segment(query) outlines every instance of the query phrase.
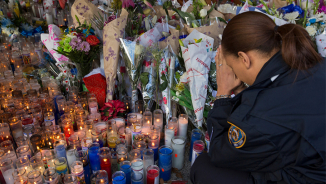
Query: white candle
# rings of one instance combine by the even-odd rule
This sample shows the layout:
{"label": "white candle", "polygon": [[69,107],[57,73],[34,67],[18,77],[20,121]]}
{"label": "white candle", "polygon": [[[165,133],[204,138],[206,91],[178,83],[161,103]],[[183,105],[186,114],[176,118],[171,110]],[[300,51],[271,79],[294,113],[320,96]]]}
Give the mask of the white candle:
{"label": "white candle", "polygon": [[46,20],[48,25],[53,24],[53,19],[52,14],[48,12],[47,14],[46,12]]}
{"label": "white candle", "polygon": [[173,125],[166,125],[165,132],[165,145],[167,146],[171,146],[171,141],[174,136],[175,132],[174,127]]}
{"label": "white candle", "polygon": [[143,126],[142,129],[141,133],[146,136],[148,136],[150,134],[151,130],[149,126]]}
{"label": "white candle", "polygon": [[98,103],[96,102],[90,102],[89,105],[89,109],[91,114],[96,113],[97,113]]}
{"label": "white candle", "polygon": [[67,151],[66,154],[68,165],[71,165],[75,160],[76,162],[75,150],[73,149],[71,149]]}
{"label": "white candle", "polygon": [[126,128],[125,133],[125,139],[127,144],[125,145],[131,145],[132,143],[131,138],[132,134],[131,136],[131,132],[130,128]]}
{"label": "white candle", "polygon": [[3,173],[3,178],[5,179],[6,183],[7,184],[14,184],[14,182],[13,175],[12,175],[14,171],[14,169],[9,169],[4,172]]}
{"label": "white candle", "polygon": [[184,159],[185,145],[185,139],[182,137],[174,137],[172,140],[172,146],[173,150],[172,159],[172,166],[173,168],[177,168],[179,170],[183,168]]}
{"label": "white candle", "polygon": [[179,118],[179,136],[185,137],[185,138],[187,137],[187,133],[188,119],[185,117],[180,115]]}
{"label": "white candle", "polygon": [[161,129],[162,131],[163,125],[163,120],[161,119],[155,119],[154,121],[154,125],[159,126]]}
{"label": "white candle", "polygon": [[116,122],[117,129],[121,128],[119,127],[124,127],[125,126],[125,122],[124,119],[120,118],[114,118],[114,119]]}

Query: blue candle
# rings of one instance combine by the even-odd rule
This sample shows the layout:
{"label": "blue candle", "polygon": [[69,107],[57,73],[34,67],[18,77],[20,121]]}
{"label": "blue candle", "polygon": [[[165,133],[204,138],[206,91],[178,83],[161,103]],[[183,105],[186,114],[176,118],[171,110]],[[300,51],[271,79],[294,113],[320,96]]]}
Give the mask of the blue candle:
{"label": "blue candle", "polygon": [[159,162],[160,174],[160,178],[161,178],[165,181],[171,180],[170,179],[171,175],[172,163],[172,154],[173,150],[172,147],[166,146],[164,145],[159,148]]}
{"label": "blue candle", "polygon": [[190,148],[189,157],[189,161],[191,161],[192,157],[193,145],[194,141],[202,139],[201,138],[201,133],[199,129],[193,129],[192,132],[191,141]]}
{"label": "blue candle", "polygon": [[130,161],[124,161],[119,165],[121,165],[120,168],[120,170],[124,172],[126,177],[126,183],[130,184],[131,182],[131,165]]}
{"label": "blue candle", "polygon": [[152,147],[152,149],[154,152],[154,161],[157,161],[158,159],[158,148],[154,148],[154,150]]}
{"label": "blue candle", "polygon": [[97,171],[101,169],[100,164],[100,147],[98,143],[92,143],[88,150],[89,158],[91,166],[91,168],[93,172]]}
{"label": "blue candle", "polygon": [[66,158],[66,152],[64,144],[59,144],[55,146],[55,150],[57,157],[57,158],[64,157]]}
{"label": "blue candle", "polygon": [[113,178],[112,180],[112,184],[126,184],[126,178],[124,172],[120,171],[118,171],[114,173],[112,177]]}
{"label": "blue candle", "polygon": [[96,140],[94,140],[93,143],[98,143],[101,149],[103,146],[103,141],[100,139]]}
{"label": "blue candle", "polygon": [[90,179],[91,175],[90,168],[90,164],[86,164],[88,165],[84,166],[84,170],[85,180],[86,184],[91,184]]}

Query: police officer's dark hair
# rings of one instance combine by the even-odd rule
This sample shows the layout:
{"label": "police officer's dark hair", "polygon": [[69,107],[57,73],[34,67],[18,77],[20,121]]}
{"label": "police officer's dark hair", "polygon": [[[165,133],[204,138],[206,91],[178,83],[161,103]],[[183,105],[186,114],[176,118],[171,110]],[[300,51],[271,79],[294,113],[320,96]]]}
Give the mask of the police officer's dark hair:
{"label": "police officer's dark hair", "polygon": [[312,67],[322,60],[322,57],[316,52],[315,47],[307,31],[302,26],[294,24],[286,24],[278,27],[272,19],[262,13],[250,11],[251,12],[246,12],[236,16],[230,21],[223,32],[222,43],[222,48],[224,53],[233,55],[239,57],[237,52],[247,52],[252,50],[256,50],[265,54],[269,54],[276,49],[281,49],[283,60],[293,69],[305,70]]}

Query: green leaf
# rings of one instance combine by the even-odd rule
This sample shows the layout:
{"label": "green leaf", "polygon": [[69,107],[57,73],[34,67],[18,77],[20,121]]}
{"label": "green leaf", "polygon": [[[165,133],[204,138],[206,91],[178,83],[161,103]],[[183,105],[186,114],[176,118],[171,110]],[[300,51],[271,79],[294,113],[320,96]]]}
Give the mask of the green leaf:
{"label": "green leaf", "polygon": [[148,84],[149,80],[148,75],[150,74],[147,72],[143,72],[143,74],[142,72],[140,76],[140,80],[142,84],[143,86],[144,84],[144,86]]}
{"label": "green leaf", "polygon": [[159,85],[159,90],[160,92],[164,91],[167,87],[168,85],[167,81],[164,81],[163,83]]}
{"label": "green leaf", "polygon": [[216,3],[215,2],[207,12],[207,16],[208,15],[212,12],[214,8]]}
{"label": "green leaf", "polygon": [[218,17],[219,21],[223,22],[227,24],[226,20],[222,19],[224,18]]}
{"label": "green leaf", "polygon": [[180,77],[181,77],[179,72],[176,72],[175,75],[178,81],[180,81]]}

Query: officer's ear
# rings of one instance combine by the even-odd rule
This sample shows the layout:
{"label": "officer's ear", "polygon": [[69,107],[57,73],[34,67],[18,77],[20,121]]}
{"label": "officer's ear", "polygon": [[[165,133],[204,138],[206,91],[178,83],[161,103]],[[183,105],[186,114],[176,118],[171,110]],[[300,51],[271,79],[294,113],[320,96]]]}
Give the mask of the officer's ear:
{"label": "officer's ear", "polygon": [[244,52],[240,52],[242,51],[238,52],[238,55],[241,62],[248,70],[251,66],[251,64],[252,64],[250,59],[248,55]]}

